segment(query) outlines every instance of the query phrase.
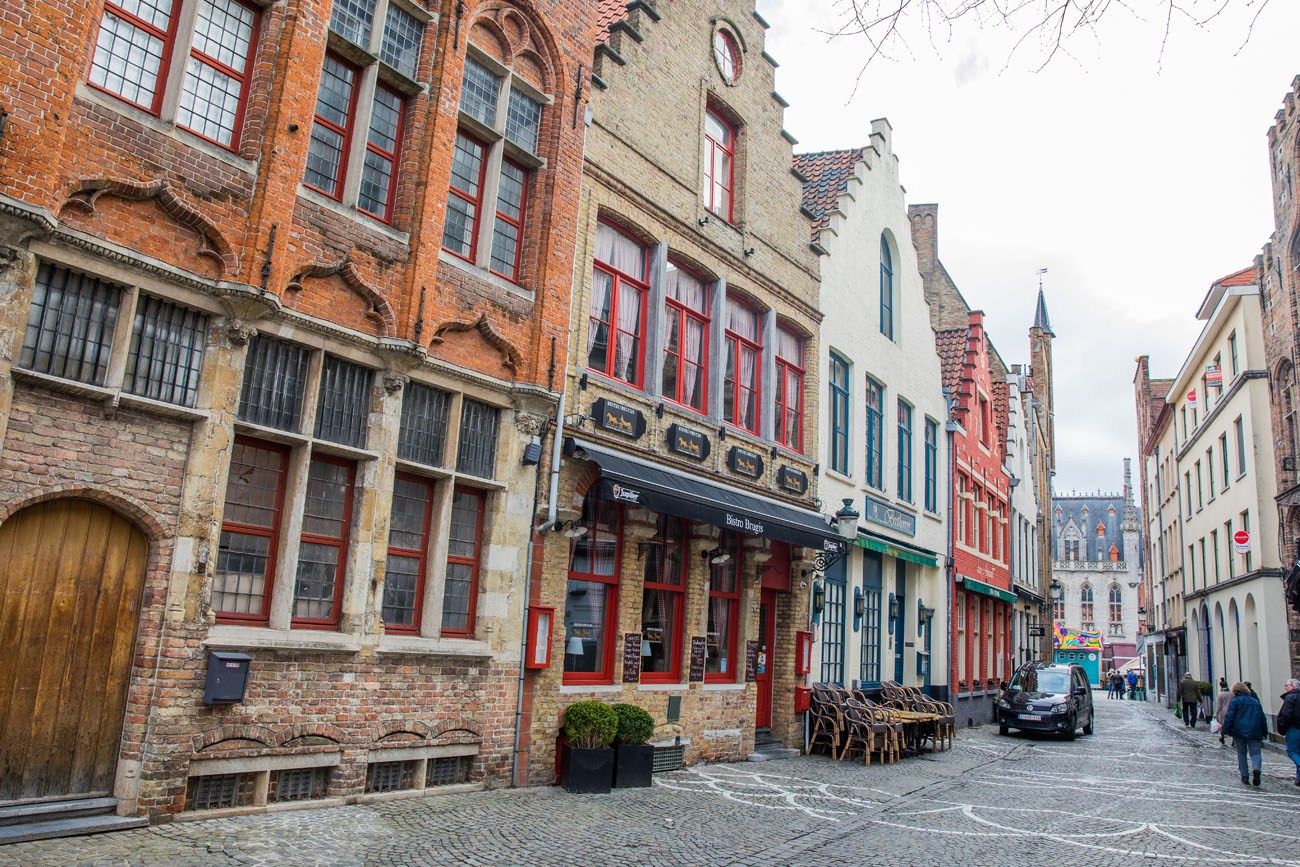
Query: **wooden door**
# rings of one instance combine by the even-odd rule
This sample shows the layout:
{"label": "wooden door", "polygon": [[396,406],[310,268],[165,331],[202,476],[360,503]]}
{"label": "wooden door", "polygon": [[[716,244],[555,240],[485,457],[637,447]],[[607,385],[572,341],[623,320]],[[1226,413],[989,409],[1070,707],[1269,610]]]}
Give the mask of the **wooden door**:
{"label": "wooden door", "polygon": [[0,524],[0,801],[110,793],[113,786],[148,551],[147,539],[128,519],[105,507],[86,500],[64,499],[30,506]]}
{"label": "wooden door", "polygon": [[772,711],[772,678],[776,631],[775,627],[777,595],[775,591],[764,589],[761,594],[759,621],[759,644],[755,678],[757,689],[755,715],[755,728],[767,728],[771,727]]}

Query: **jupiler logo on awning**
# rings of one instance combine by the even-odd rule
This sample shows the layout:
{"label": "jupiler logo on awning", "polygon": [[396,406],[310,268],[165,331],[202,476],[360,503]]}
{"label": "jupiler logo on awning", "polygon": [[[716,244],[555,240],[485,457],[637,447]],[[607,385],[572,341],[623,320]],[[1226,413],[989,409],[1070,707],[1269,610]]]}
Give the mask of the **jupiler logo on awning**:
{"label": "jupiler logo on awning", "polygon": [[623,486],[619,484],[615,484],[611,486],[611,494],[613,499],[617,501],[633,503],[640,503],[641,492]]}

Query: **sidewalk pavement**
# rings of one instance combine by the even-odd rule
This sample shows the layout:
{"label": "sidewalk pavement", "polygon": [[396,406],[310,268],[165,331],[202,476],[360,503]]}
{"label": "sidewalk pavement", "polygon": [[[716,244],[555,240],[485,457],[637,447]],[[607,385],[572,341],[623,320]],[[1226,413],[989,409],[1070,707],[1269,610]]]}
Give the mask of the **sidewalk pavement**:
{"label": "sidewalk pavement", "polygon": [[[1197,722],[1195,728],[1185,726],[1182,720],[1174,715],[1173,709],[1164,707],[1155,701],[1132,702],[1141,707],[1144,712],[1161,722],[1169,729],[1181,733],[1199,746],[1207,748],[1233,750],[1231,742],[1221,745],[1219,741],[1219,734],[1211,732],[1208,722]],[[1270,739],[1263,742],[1263,748],[1286,757],[1285,745]],[[1275,737],[1270,731],[1270,738]]]}

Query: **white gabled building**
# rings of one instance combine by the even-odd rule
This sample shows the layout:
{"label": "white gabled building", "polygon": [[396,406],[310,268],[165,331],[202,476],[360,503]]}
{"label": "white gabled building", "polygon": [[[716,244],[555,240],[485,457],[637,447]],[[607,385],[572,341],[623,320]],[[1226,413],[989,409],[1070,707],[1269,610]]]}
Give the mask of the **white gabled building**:
{"label": "white gabled building", "polygon": [[860,514],[858,536],[847,557],[827,569],[814,599],[825,598],[815,628],[812,680],[872,688],[888,680],[927,687],[937,696],[947,697],[947,602],[944,564],[947,547],[948,446],[944,429],[947,413],[938,354],[917,261],[889,122],[873,120],[869,143],[864,147],[795,156],[794,168],[804,181],[804,207],[813,222],[813,246],[822,256],[820,359],[825,393],[820,405],[821,434],[819,489],[825,511],[835,511],[846,498]]}

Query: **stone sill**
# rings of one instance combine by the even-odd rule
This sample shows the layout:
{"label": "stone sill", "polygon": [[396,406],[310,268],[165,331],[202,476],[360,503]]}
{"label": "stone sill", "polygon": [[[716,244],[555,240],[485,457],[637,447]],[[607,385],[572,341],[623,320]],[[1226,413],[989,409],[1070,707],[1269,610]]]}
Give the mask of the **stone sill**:
{"label": "stone sill", "polygon": [[216,625],[211,628],[201,646],[212,648],[286,650],[303,652],[358,653],[361,649],[361,641],[355,636],[311,630],[279,630],[262,627]]}
{"label": "stone sill", "polygon": [[375,648],[377,654],[440,656],[485,659],[491,658],[494,654],[487,642],[470,639],[448,639],[393,635],[384,635]]}
{"label": "stone sill", "polygon": [[745,690],[749,683],[705,683],[702,688],[704,692],[740,691]]}
{"label": "stone sill", "polygon": [[617,693],[623,691],[624,684],[564,684],[559,687],[559,691],[561,695],[569,695],[589,693],[595,694],[602,693]]}

